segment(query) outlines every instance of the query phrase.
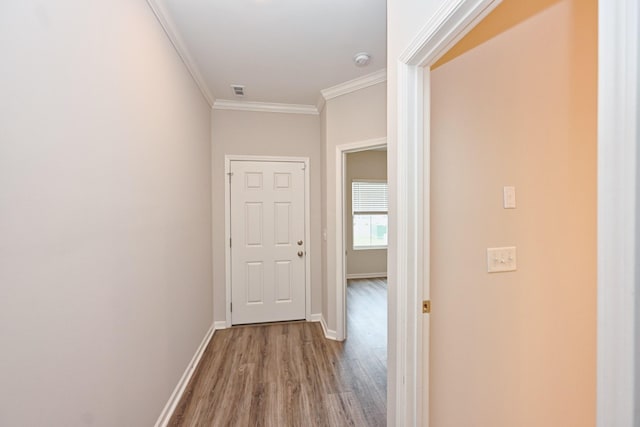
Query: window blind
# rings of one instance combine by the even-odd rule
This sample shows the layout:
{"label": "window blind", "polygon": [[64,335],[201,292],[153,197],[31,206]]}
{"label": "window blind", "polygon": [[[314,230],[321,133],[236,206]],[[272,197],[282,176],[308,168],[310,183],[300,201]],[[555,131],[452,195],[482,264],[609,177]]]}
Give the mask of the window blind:
{"label": "window blind", "polygon": [[388,209],[388,199],[387,182],[362,181],[352,181],[352,211],[354,214],[359,213],[387,213]]}

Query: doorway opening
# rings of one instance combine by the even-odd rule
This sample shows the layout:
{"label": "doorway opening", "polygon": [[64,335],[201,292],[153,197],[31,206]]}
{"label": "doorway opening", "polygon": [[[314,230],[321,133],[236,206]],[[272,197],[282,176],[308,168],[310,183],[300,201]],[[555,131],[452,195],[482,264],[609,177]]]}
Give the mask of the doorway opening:
{"label": "doorway opening", "polygon": [[396,228],[391,242],[389,271],[393,281],[393,290],[390,295],[389,312],[389,361],[394,367],[388,371],[389,397],[389,422],[398,425],[429,425],[429,340],[430,318],[422,312],[423,304],[430,299],[430,216],[429,172],[430,152],[430,125],[429,121],[430,101],[430,67],[457,42],[487,16],[503,0],[458,0],[447,3],[430,18],[397,59],[397,73],[394,84],[398,88],[396,118],[398,125],[395,144],[389,146],[390,161],[397,172],[390,179],[392,195],[391,225]]}
{"label": "doorway opening", "polygon": [[[338,173],[336,177],[336,240],[337,244],[336,277],[337,326],[336,338],[341,341],[347,339],[347,303],[348,279],[361,279],[384,278],[384,288],[386,288],[387,205],[386,162],[386,138],[375,139],[340,145],[336,147],[336,162]],[[348,161],[351,155],[352,172],[348,172]],[[385,297],[381,303],[387,308],[386,290]],[[373,161],[383,171],[373,169]],[[383,325],[386,334],[386,315]],[[354,208],[354,191],[357,195]],[[378,164],[383,159],[383,166]]]}
{"label": "doorway opening", "polygon": [[386,147],[345,153],[344,160],[345,177],[343,191],[345,202],[344,208],[345,264],[347,319],[347,328],[353,341],[368,340],[360,346],[386,350],[387,272],[388,220],[387,162]]}
{"label": "doorway opening", "polygon": [[346,352],[359,361],[359,366],[364,376],[372,379],[371,386],[373,390],[369,399],[373,403],[369,406],[373,419],[386,419],[387,331],[388,292],[387,287],[388,201],[387,180],[387,152],[385,147],[346,152],[343,156],[343,198],[345,202],[343,206],[344,246],[344,261],[346,320],[346,326],[344,346]]}
{"label": "doorway opening", "polygon": [[371,392],[363,397],[371,401],[370,409],[377,412],[373,419],[387,419],[387,318],[388,306],[387,273],[388,215],[387,165],[386,138],[381,138],[336,146],[337,177],[336,182],[337,201],[336,206],[337,258],[336,262],[337,282],[337,340],[344,340],[345,352],[351,355],[350,359],[356,359],[362,375],[371,380]]}

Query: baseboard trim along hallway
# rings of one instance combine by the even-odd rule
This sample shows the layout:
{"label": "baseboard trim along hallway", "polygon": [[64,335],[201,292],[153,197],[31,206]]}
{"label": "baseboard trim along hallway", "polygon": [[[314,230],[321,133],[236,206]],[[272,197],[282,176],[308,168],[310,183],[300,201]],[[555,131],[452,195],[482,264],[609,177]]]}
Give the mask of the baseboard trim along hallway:
{"label": "baseboard trim along hallway", "polygon": [[202,358],[203,354],[214,334],[216,329],[215,324],[213,324],[207,332],[182,376],[176,386],[156,423],[154,427],[166,427],[168,424],[177,406],[180,401],[189,382]]}
{"label": "baseboard trim along hallway", "polygon": [[327,339],[333,340],[337,340],[337,334],[335,330],[332,330],[328,329],[324,316],[321,316],[320,321],[321,325],[324,335]]}

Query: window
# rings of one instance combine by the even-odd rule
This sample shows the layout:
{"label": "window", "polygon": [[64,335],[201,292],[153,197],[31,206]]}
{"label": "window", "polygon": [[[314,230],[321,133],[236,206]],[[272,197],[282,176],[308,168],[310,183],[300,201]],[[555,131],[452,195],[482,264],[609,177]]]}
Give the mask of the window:
{"label": "window", "polygon": [[361,181],[352,181],[352,207],[353,229],[353,250],[370,249],[379,249],[387,247],[388,223],[388,208],[387,183],[383,181]]}

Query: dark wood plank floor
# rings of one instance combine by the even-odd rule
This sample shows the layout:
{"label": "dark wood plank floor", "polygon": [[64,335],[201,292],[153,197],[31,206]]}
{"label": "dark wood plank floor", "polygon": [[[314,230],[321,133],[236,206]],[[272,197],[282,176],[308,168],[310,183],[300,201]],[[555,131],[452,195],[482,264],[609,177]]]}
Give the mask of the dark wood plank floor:
{"label": "dark wood plank floor", "polygon": [[319,323],[296,322],[235,327],[215,333],[170,422],[172,426],[386,426],[386,316],[387,299],[386,279],[349,280],[347,299],[347,340],[342,343],[325,339]]}

